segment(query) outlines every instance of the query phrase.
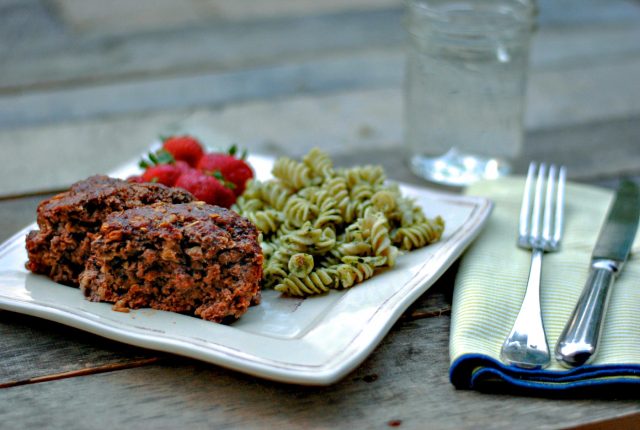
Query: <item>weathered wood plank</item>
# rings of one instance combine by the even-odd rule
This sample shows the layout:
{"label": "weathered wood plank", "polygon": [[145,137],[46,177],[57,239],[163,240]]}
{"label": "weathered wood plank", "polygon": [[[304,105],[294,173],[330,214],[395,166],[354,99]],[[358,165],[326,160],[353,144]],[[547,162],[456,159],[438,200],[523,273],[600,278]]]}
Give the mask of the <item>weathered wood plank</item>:
{"label": "weathered wood plank", "polygon": [[[197,25],[205,21],[241,21],[271,19],[276,18],[313,16],[358,11],[362,12],[384,8],[400,8],[402,0],[352,0],[348,2],[341,0],[327,0],[320,2],[309,0],[273,0],[266,2],[259,0],[212,0],[205,2],[194,0],[184,0],[179,5],[172,2],[157,2],[157,0],[138,0],[135,5],[125,1],[118,2],[113,1],[107,6],[99,0],[54,0],[68,26],[79,32],[120,33],[132,33],[147,29]],[[557,7],[552,0],[539,0],[538,3],[540,11],[540,20],[543,25],[565,25],[569,23],[620,21],[635,16],[640,18],[640,11],[632,1],[609,0],[606,5],[596,0],[564,0],[561,8]]]}
{"label": "weathered wood plank", "polygon": [[516,167],[520,172],[524,172],[530,160],[546,161],[566,164],[571,178],[585,182],[595,182],[608,178],[626,175],[640,175],[640,116],[599,122],[594,121],[579,125],[544,130],[534,131],[528,134],[525,143],[525,153]]}
{"label": "weathered wood plank", "polygon": [[484,395],[480,393],[455,390],[449,383],[447,353],[449,317],[441,317],[399,323],[367,361],[338,384],[323,388],[303,387],[269,382],[206,365],[177,358],[158,365],[0,390],[0,415],[6,423],[17,423],[28,428],[41,426],[73,428],[96,428],[138,425],[166,428],[188,425],[197,428],[354,428],[383,428],[400,425],[404,428],[421,428],[427,423],[434,428],[482,428],[511,429],[516,421],[520,428],[559,428],[638,412],[640,405],[634,400],[567,400],[561,401],[537,398],[521,398],[503,395]]}
{"label": "weathered wood plank", "polygon": [[145,364],[155,361],[161,354],[122,344],[48,321],[0,310],[0,338],[2,338],[2,346],[0,372],[0,388],[52,379],[57,379]]}
{"label": "weathered wood plank", "polygon": [[640,428],[640,414],[634,413],[635,414],[626,415],[622,417],[616,419],[604,420],[593,423],[591,423],[577,427],[573,427],[574,429],[587,430],[606,430],[625,429]]}
{"label": "weathered wood plank", "polygon": [[582,64],[588,65],[593,63],[610,64],[615,63],[637,54],[640,49],[635,41],[640,37],[640,18],[636,21],[612,23],[599,25],[594,24],[569,26],[565,25],[541,28],[534,34],[531,45],[530,66],[533,70],[542,70],[555,69]]}
{"label": "weathered wood plank", "polygon": [[[334,13],[320,13],[312,8],[293,15],[272,15],[266,19],[243,20],[207,19],[202,13],[196,23],[184,22],[182,26],[158,24],[156,28],[145,29],[133,28],[128,32],[100,33],[99,23],[94,31],[80,33],[64,29],[57,18],[47,14],[48,10],[37,3],[29,2],[23,6],[15,5],[0,16],[0,27],[9,30],[1,33],[0,52],[5,60],[0,65],[0,91],[13,92],[27,89],[133,80],[155,76],[171,77],[252,68],[266,64],[287,63],[339,53],[355,53],[359,51],[387,47],[400,48],[406,37],[402,24],[402,9],[400,1],[395,7],[381,7],[373,2],[369,6],[351,7],[341,13],[334,7]],[[534,39],[532,66],[552,60],[585,62],[585,58],[612,58],[639,49],[636,45],[640,7],[627,1],[610,1],[605,7],[597,2],[574,1],[564,2],[562,8],[545,1],[540,7],[540,30]],[[37,30],[23,31],[25,15]],[[111,13],[124,8],[125,13],[134,16],[129,9],[110,4]],[[108,12],[103,18],[108,22]]]}
{"label": "weathered wood plank", "polygon": [[218,107],[230,103],[235,103],[256,99],[268,99],[305,93],[335,92],[341,90],[378,87],[399,84],[403,73],[401,52],[364,53],[303,60],[294,64],[286,64],[220,73],[186,75],[175,77],[149,77],[110,84],[57,89],[0,96],[0,128],[55,121],[76,120],[111,115],[118,115],[202,106]]}
{"label": "weathered wood plank", "polygon": [[634,0],[618,0],[603,2],[599,0],[571,0],[560,2],[553,0],[538,0],[537,3],[539,10],[539,19],[542,24],[546,26],[565,26],[573,24],[582,25],[593,23],[597,23],[633,21],[640,18],[640,7]]}
{"label": "weathered wood plank", "polygon": [[[120,117],[116,118],[20,129],[0,133],[0,146],[5,160],[12,160],[0,170],[0,195],[63,187],[92,174],[110,171],[126,160],[134,159],[145,151],[158,134],[174,130],[191,131],[211,144],[225,147],[234,141],[250,151],[278,155],[301,156],[314,146],[319,146],[338,159],[345,157],[344,162],[359,164],[380,160],[397,179],[416,181],[405,167],[401,149],[402,134],[401,93],[397,88],[343,93],[327,96],[301,97],[270,102],[255,102],[213,110],[181,111]],[[531,159],[539,159],[547,153],[569,164],[573,177],[582,179],[610,177],[620,173],[632,173],[639,164],[637,140],[640,112],[621,118],[608,118],[608,105],[601,104],[603,120],[590,123],[573,125],[568,123],[540,130],[530,129],[519,170]],[[554,108],[539,98],[539,105],[531,104],[528,118],[545,115]]]}
{"label": "weathered wood plank", "polygon": [[575,66],[570,69],[542,71],[538,73],[532,72],[527,94],[527,102],[532,111],[526,115],[528,129],[552,128],[567,125],[602,121],[606,119],[623,118],[638,114],[640,90],[638,76],[640,76],[640,55],[612,64],[605,61],[591,67]]}
{"label": "weathered wood plank", "polygon": [[243,22],[214,22],[191,26],[165,29],[131,35],[113,36],[89,36],[74,39],[72,32],[59,39],[57,50],[46,43],[41,49],[38,44],[17,51],[7,50],[5,60],[0,65],[0,73],[3,77],[0,87],[3,91],[23,90],[32,86],[38,88],[60,85],[120,80],[131,80],[158,75],[162,76],[193,75],[216,71],[225,71],[283,62],[293,59],[304,60],[332,53],[350,52],[399,44],[405,38],[400,26],[402,12],[398,9],[349,13]]}
{"label": "weathered wood plank", "polygon": [[21,57],[35,48],[42,51],[60,50],[60,42],[65,35],[65,28],[43,1],[37,0],[3,0],[0,4],[0,54],[4,58],[10,56]]}
{"label": "weathered wood plank", "polygon": [[[640,176],[640,145],[637,140],[640,135],[640,116],[626,119],[621,119],[545,130],[533,131],[526,134],[523,154],[514,163],[514,174],[525,174],[530,160],[561,163],[567,166],[570,179],[592,184],[614,187],[616,182],[615,178],[626,175],[633,176]],[[425,182],[413,175],[407,168],[405,162],[397,149],[377,148],[366,151],[341,154],[335,157],[342,165],[365,164],[381,164],[392,178],[407,182],[425,185]],[[428,183],[429,187],[448,191],[453,190]]]}
{"label": "weathered wood plank", "polygon": [[3,242],[18,231],[35,221],[36,208],[39,202],[51,195],[44,195],[33,197],[5,200],[0,201],[0,213],[3,213],[0,217],[0,242]]}
{"label": "weathered wood plank", "polygon": [[[232,71],[188,74],[173,76],[153,76],[101,84],[6,94],[0,98],[0,127],[16,127],[46,122],[75,120],[114,115],[127,115],[143,112],[200,107],[214,107],[260,99],[273,99],[311,94],[381,88],[400,88],[403,77],[404,56],[401,49],[365,50],[350,53],[302,59],[298,61]],[[576,57],[568,64],[564,54],[571,52],[572,47],[580,44],[574,39],[555,55],[557,64],[550,63],[539,69],[531,68],[528,95],[530,108],[527,113],[527,124],[534,129],[612,117],[638,114],[639,85],[633,85],[640,72],[640,46],[633,52],[626,52],[624,56],[611,58],[610,54]],[[640,27],[632,36],[636,39],[640,36]],[[602,52],[606,52],[607,45],[599,43]]]}
{"label": "weathered wood plank", "polygon": [[260,0],[245,0],[241,2],[234,0],[211,0],[204,2],[200,0],[184,0],[178,3],[172,2],[159,2],[155,0],[137,0],[134,5],[127,1],[112,1],[107,5],[99,0],[54,0],[68,26],[78,31],[96,33],[130,33],[148,29],[197,25],[203,22],[260,20],[287,17],[296,17],[387,8],[399,5],[397,0],[351,0],[347,2],[340,0],[326,0],[319,2],[312,0],[271,0],[267,2]]}

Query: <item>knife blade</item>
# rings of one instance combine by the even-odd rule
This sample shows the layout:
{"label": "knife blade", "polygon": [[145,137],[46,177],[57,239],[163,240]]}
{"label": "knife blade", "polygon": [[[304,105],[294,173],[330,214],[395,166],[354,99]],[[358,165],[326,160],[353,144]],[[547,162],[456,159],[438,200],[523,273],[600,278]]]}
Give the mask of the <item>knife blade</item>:
{"label": "knife blade", "polygon": [[640,216],[640,188],[633,182],[624,179],[619,186],[592,253],[590,274],[571,316],[560,337],[556,346],[555,357],[564,367],[575,367],[592,362],[596,355],[598,343],[602,330],[609,299],[611,287],[629,255],[636,233]]}

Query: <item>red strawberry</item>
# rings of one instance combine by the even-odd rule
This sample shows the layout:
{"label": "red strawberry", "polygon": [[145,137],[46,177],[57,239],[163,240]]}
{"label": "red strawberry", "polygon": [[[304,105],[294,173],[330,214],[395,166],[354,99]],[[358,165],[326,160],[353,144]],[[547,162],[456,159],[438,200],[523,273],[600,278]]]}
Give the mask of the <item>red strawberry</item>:
{"label": "red strawberry", "polygon": [[181,174],[194,169],[185,161],[181,160],[177,160],[174,164],[176,167],[180,172],[180,174]]}
{"label": "red strawberry", "polygon": [[148,167],[142,175],[142,179],[147,182],[155,182],[160,183],[167,186],[174,186],[176,182],[181,175],[182,172],[179,169],[175,164],[162,164],[154,166]]}
{"label": "red strawberry", "polygon": [[234,194],[239,197],[244,191],[246,186],[246,182],[253,177],[253,172],[250,166],[244,160],[233,157],[235,156],[219,153],[210,153],[203,156],[198,163],[197,168],[198,169],[209,174],[214,174],[218,171],[225,180],[234,184]]}
{"label": "red strawberry", "polygon": [[143,183],[146,181],[139,175],[133,175],[129,177],[125,180],[131,183]]}
{"label": "red strawberry", "polygon": [[183,173],[178,179],[175,186],[182,188],[190,192],[197,198],[208,203],[228,208],[234,203],[236,199],[233,191],[225,186],[217,179],[194,169]]}
{"label": "red strawberry", "polygon": [[190,136],[174,136],[164,139],[163,148],[173,156],[177,160],[182,160],[187,162],[190,166],[195,167],[204,153],[202,146],[198,140]]}

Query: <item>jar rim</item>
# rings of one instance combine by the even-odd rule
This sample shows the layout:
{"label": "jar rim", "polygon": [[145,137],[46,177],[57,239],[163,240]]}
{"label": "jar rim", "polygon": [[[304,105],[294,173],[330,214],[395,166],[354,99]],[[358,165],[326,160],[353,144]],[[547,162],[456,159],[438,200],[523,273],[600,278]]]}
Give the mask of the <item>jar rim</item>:
{"label": "jar rim", "polygon": [[[498,30],[503,33],[529,31],[535,26],[536,7],[532,1],[528,0],[423,0],[405,0],[407,13],[404,22],[407,31],[417,37],[421,37],[426,27],[431,33],[447,34],[454,35],[481,36],[489,30]],[[501,19],[498,27],[492,27],[481,19],[477,20],[477,25],[470,25],[470,21],[466,20],[462,23],[455,20],[469,11],[483,12],[490,11],[494,17],[512,17],[508,19]],[[480,18],[487,15],[477,14]],[[420,28],[420,32],[413,31]],[[488,10],[490,6],[495,8]]]}

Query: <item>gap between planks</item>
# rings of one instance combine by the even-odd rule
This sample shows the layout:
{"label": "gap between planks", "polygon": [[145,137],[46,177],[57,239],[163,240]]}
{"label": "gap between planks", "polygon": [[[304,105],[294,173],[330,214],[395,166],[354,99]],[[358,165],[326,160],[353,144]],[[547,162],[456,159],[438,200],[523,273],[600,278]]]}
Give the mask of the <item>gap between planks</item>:
{"label": "gap between planks", "polygon": [[402,321],[410,321],[428,318],[432,318],[444,316],[449,316],[451,313],[451,306],[446,305],[436,309],[424,310],[416,310],[409,313],[403,314],[400,319]]}
{"label": "gap between planks", "polygon": [[633,413],[628,415],[623,416],[587,424],[582,424],[575,427],[566,428],[568,430],[603,430],[626,429],[640,428],[640,413]]}
{"label": "gap between planks", "polygon": [[140,367],[158,363],[161,359],[161,357],[150,357],[152,358],[141,359],[125,363],[111,364],[59,373],[55,374],[41,376],[22,380],[0,383],[0,389],[32,384],[52,381],[82,376],[92,375],[114,371]]}
{"label": "gap between planks", "polygon": [[68,191],[71,185],[63,188],[59,188],[43,189],[12,194],[0,195],[0,202],[15,200],[25,199],[35,197],[47,197],[67,191]]}

